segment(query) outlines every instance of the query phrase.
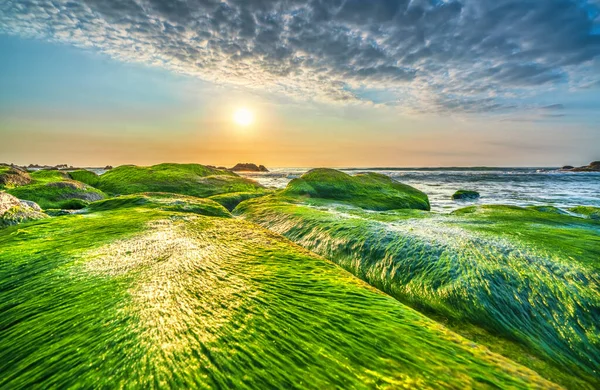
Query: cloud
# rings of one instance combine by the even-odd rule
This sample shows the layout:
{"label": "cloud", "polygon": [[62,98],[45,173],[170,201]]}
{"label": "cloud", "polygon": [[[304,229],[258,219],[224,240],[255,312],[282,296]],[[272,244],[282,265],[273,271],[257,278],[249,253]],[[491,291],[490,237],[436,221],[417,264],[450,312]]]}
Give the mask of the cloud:
{"label": "cloud", "polygon": [[392,103],[402,109],[419,112],[482,112],[512,110],[520,106],[520,97],[540,93],[565,84],[575,90],[600,81],[593,63],[600,55],[600,21],[597,0],[370,0],[81,0],[6,0],[0,4],[0,32],[63,42],[97,49],[117,59],[159,66],[217,83],[234,84],[302,98],[344,102],[376,101],[354,91],[381,90],[396,97]]}

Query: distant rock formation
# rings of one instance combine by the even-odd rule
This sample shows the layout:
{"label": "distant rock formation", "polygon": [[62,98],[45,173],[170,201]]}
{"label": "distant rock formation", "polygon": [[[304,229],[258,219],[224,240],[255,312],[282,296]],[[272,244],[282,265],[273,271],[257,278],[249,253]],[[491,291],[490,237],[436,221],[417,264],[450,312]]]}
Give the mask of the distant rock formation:
{"label": "distant rock formation", "polygon": [[579,167],[565,166],[560,169],[564,171],[577,172],[600,172],[600,161],[595,161],[588,164],[590,165]]}
{"label": "distant rock formation", "polygon": [[239,163],[234,166],[235,167],[230,168],[231,171],[238,172],[269,172],[269,170],[263,165],[257,165],[253,163]]}

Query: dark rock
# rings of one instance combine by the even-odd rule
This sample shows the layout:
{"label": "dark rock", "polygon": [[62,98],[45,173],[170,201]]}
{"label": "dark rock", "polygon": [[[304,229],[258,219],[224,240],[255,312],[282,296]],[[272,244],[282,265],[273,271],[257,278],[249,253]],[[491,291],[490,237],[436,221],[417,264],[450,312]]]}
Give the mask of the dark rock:
{"label": "dark rock", "polygon": [[569,171],[576,172],[600,172],[600,161],[595,161],[588,164],[590,165],[569,169]]}
{"label": "dark rock", "polygon": [[244,172],[269,172],[269,170],[263,165],[261,165],[257,166],[256,164],[252,163],[239,163],[234,166],[235,167],[230,168],[231,171]]}
{"label": "dark rock", "polygon": [[480,198],[480,194],[476,191],[466,190],[459,190],[452,195],[452,199],[455,200],[476,200]]}
{"label": "dark rock", "polygon": [[568,165],[566,165],[562,167],[561,170],[570,170],[574,168],[575,167]]}

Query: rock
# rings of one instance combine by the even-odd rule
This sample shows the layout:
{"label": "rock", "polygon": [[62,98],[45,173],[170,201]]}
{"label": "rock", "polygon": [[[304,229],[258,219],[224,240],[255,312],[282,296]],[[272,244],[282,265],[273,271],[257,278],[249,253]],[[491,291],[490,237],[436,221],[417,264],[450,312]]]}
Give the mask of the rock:
{"label": "rock", "polygon": [[77,181],[62,181],[58,182],[53,182],[49,183],[46,185],[47,187],[60,188],[67,188],[75,190],[84,190],[88,187],[85,184]]}
{"label": "rock", "polygon": [[48,216],[40,211],[39,206],[32,202],[37,208],[34,207],[25,201],[21,201],[17,198],[5,192],[0,192],[0,227],[4,227],[18,224],[23,222],[47,218]]}
{"label": "rock", "polygon": [[104,167],[104,170],[109,170],[113,169],[113,166],[109,165],[108,165]]}
{"label": "rock", "polygon": [[15,187],[30,184],[32,180],[30,176],[27,172],[20,169],[16,167],[11,167],[3,171],[0,171],[0,186]]}
{"label": "rock", "polygon": [[476,200],[480,198],[480,194],[476,191],[468,190],[459,190],[452,195],[452,199],[455,200]]}
{"label": "rock", "polygon": [[7,211],[14,207],[21,206],[21,203],[18,198],[15,197],[5,192],[0,192],[0,216],[4,215]]}
{"label": "rock", "polygon": [[590,165],[574,168],[572,167],[568,169],[565,167],[563,167],[563,170],[566,170],[574,172],[600,172],[600,161],[594,161],[589,164]]}
{"label": "rock", "polygon": [[20,200],[21,205],[32,208],[33,209],[36,211],[42,211],[41,207],[36,203],[32,201],[26,200]]}
{"label": "rock", "polygon": [[234,166],[235,167],[230,168],[231,171],[238,172],[269,172],[269,170],[263,165],[261,165],[257,166],[256,164],[252,163],[239,163]]}
{"label": "rock", "polygon": [[562,167],[561,170],[570,170],[574,168],[575,167],[568,165],[566,165]]}
{"label": "rock", "polygon": [[68,189],[60,195],[60,199],[77,199],[89,202],[92,202],[104,199],[105,198],[100,192],[95,192],[93,188],[81,182],[73,180],[67,180],[59,182],[54,182],[46,184],[46,187],[56,188],[63,189]]}
{"label": "rock", "polygon": [[326,168],[319,168],[308,171],[299,178],[292,180],[281,194],[290,197],[298,197],[302,199],[319,199],[323,202],[330,202],[338,204],[344,204],[369,210],[381,211],[403,209],[430,210],[430,205],[427,195],[414,188],[396,181],[385,175],[377,173],[360,173],[353,176],[337,170]]}

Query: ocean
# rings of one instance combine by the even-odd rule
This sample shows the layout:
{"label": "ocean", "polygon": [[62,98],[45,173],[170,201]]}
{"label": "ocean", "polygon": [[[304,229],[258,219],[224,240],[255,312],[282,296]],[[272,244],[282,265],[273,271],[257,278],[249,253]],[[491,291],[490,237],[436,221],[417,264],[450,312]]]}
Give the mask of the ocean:
{"label": "ocean", "polygon": [[[429,195],[432,211],[446,212],[473,204],[500,204],[521,206],[536,205],[551,205],[565,209],[579,205],[600,207],[600,173],[586,173],[564,172],[550,168],[401,168],[342,168],[338,170],[351,174],[366,172],[375,172],[387,175],[398,181],[413,186]],[[257,181],[267,187],[284,188],[292,179],[300,176],[311,168],[273,168],[267,173],[244,172],[239,174]],[[463,201],[458,202],[451,199],[452,194],[459,189],[477,190],[481,195],[480,200],[467,202]]]}

